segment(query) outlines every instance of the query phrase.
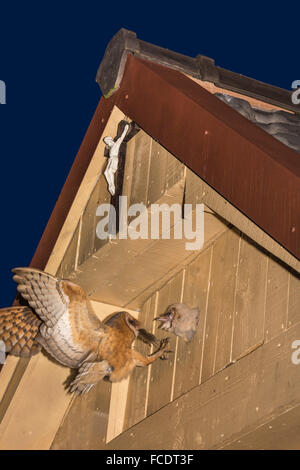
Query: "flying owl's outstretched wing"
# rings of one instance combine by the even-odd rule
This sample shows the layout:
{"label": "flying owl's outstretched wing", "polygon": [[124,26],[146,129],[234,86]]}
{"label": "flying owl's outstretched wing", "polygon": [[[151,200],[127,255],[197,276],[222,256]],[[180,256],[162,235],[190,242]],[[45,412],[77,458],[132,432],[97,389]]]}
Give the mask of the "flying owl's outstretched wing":
{"label": "flying owl's outstretched wing", "polygon": [[0,309],[0,340],[4,342],[5,348],[5,352],[20,357],[29,357],[38,353],[41,349],[41,344],[36,340],[39,332],[39,328],[42,322],[32,311],[29,307],[19,306],[13,307]]}
{"label": "flying owl's outstretched wing", "polygon": [[44,272],[33,268],[14,268],[14,279],[18,284],[17,289],[28,302],[42,322],[37,340],[56,360],[70,367],[77,367],[87,358],[96,358],[100,340],[105,331],[105,327],[95,314],[92,308],[87,296],[81,287],[67,280],[59,279]]}
{"label": "flying owl's outstretched wing", "polygon": [[69,284],[69,281],[64,281],[39,270],[32,268],[16,268],[11,271],[14,273],[13,279],[18,284],[17,289],[23,298],[27,300],[29,304],[48,327],[53,327],[57,322],[67,311],[70,303],[70,299],[64,288],[64,284]]}

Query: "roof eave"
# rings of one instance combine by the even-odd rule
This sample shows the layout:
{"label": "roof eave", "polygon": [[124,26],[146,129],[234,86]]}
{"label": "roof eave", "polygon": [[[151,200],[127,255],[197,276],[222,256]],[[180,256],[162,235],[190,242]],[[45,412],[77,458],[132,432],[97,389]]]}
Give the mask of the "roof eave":
{"label": "roof eave", "polygon": [[138,58],[148,60],[152,62],[181,72],[204,81],[208,81],[221,88],[236,92],[300,114],[300,108],[292,103],[291,97],[292,91],[286,90],[225,69],[215,65],[214,59],[199,54],[194,58],[154,45],[138,39],[135,32],[122,28],[116,34],[111,40],[107,47],[97,73],[96,80],[100,87],[102,93],[106,98],[112,95],[119,87],[123,77],[126,62],[128,54],[132,54]]}

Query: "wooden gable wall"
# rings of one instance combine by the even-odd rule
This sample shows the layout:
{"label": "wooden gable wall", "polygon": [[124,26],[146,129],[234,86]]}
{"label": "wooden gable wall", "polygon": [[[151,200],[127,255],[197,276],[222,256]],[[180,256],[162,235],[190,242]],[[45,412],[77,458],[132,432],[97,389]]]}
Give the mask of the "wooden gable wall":
{"label": "wooden gable wall", "polygon": [[[96,183],[58,271],[85,287],[92,298],[141,309],[139,317],[144,326],[159,336],[166,336],[153,324],[153,318],[165,310],[169,304],[182,301],[192,306],[199,306],[201,313],[198,329],[193,341],[188,344],[172,335],[170,348],[173,352],[168,361],[158,361],[148,368],[136,368],[122,397],[114,403],[115,407],[126,405],[125,419],[118,428],[124,433],[105,445],[114,435],[108,435],[111,390],[108,383],[100,383],[85,397],[74,398],[52,444],[52,449],[73,448],[91,449],[114,448],[151,448],[141,433],[137,442],[135,429],[140,425],[145,427],[157,415],[194,390],[203,388],[208,400],[213,400],[214,392],[209,383],[218,378],[221,371],[228,370],[244,358],[264,348],[300,322],[300,276],[237,229],[212,213],[206,214],[206,242],[201,252],[186,252],[169,240],[152,243],[123,240],[122,244],[106,242],[99,243],[95,236],[96,216],[96,205],[109,199],[104,181],[101,176]],[[123,191],[131,203],[142,202],[147,206],[153,202],[169,201],[182,202],[184,194],[188,201],[210,203],[201,180],[141,130],[128,146]],[[231,438],[229,429],[220,439],[210,428],[198,443],[184,438],[173,440],[172,448],[211,448]],[[161,444],[156,443],[153,448],[170,448],[169,437],[164,441],[165,432],[151,427],[151,433],[156,432],[161,439]],[[239,433],[247,426],[247,408],[239,420]],[[221,425],[228,426],[225,409],[220,414]],[[136,345],[145,354],[150,352],[146,345]],[[211,411],[207,418],[208,422],[216,418]],[[190,435],[184,425],[179,433]],[[236,400],[248,400],[248,396],[236,396]],[[268,410],[262,417],[267,421],[270,415]],[[245,217],[234,212],[236,220]],[[97,272],[97,286],[94,279]]]}
{"label": "wooden gable wall", "polygon": [[[150,328],[154,317],[163,312],[169,304],[182,301],[191,306],[199,306],[201,314],[197,332],[193,340],[188,344],[172,335],[171,348],[174,352],[167,365],[159,362],[152,365],[148,373],[136,369],[130,382],[125,428],[132,426],[198,385],[205,382],[222,370],[281,334],[300,321],[300,277],[274,259],[234,228],[230,228],[224,233],[185,268],[152,295],[143,305],[140,317]],[[158,330],[154,330],[158,336],[165,336]]]}

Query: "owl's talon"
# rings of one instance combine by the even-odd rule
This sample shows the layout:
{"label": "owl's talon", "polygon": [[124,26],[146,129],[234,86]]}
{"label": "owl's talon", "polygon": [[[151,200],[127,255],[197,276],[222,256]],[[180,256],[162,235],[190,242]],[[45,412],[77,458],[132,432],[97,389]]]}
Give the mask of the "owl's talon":
{"label": "owl's talon", "polygon": [[165,337],[167,338],[163,338],[160,342],[160,346],[159,349],[164,349],[167,345],[169,342],[169,337]]}

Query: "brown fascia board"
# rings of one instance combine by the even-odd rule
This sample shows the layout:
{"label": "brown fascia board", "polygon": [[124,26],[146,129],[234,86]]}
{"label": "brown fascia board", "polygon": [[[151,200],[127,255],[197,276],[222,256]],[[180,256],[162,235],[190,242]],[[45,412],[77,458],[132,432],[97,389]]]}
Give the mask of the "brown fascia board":
{"label": "brown fascia board", "polygon": [[288,91],[262,82],[225,69],[215,65],[214,60],[208,57],[202,55],[198,55],[194,58],[148,43],[137,38],[136,33],[123,28],[116,33],[107,46],[105,53],[97,73],[96,79],[104,96],[108,97],[118,89],[122,80],[123,75],[128,54],[177,70],[201,80],[211,82],[218,87],[236,92],[268,103],[273,105],[287,109],[296,113],[300,113],[300,106],[294,105],[291,99],[292,90]]}
{"label": "brown fascia board", "polygon": [[178,71],[128,55],[124,74],[115,102],[120,109],[150,135],[257,225],[298,259],[300,258],[300,159],[298,154],[271,136],[189,78]]}
{"label": "brown fascia board", "polygon": [[121,110],[149,134],[267,233],[296,257],[300,259],[300,159],[297,153],[272,137],[190,79],[178,71],[128,55],[123,79],[117,92],[107,99],[102,97],[39,244],[30,265],[43,270],[47,262],[84,175],[108,120],[114,105],[118,106]]}

